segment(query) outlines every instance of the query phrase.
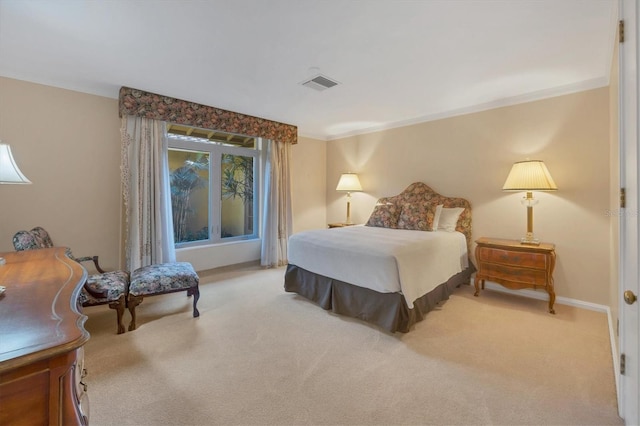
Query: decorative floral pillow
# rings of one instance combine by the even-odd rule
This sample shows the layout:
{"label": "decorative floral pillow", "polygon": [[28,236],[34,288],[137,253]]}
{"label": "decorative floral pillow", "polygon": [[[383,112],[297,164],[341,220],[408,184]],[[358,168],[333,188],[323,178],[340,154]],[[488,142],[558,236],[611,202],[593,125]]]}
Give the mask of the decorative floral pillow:
{"label": "decorative floral pillow", "polygon": [[429,231],[434,231],[433,225],[437,207],[437,204],[427,201],[417,201],[419,202],[407,203],[403,203],[398,221],[398,229]]}
{"label": "decorative floral pillow", "polygon": [[377,204],[374,209],[365,226],[391,228],[396,229],[399,215],[399,210],[395,204],[389,203],[382,204]]}

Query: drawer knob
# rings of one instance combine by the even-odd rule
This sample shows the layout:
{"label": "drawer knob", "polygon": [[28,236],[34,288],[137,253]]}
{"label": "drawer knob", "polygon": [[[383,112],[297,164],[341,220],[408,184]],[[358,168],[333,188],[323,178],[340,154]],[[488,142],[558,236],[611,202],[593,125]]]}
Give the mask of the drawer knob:
{"label": "drawer knob", "polygon": [[637,300],[637,296],[630,290],[626,290],[624,293],[624,299],[627,304],[632,305]]}

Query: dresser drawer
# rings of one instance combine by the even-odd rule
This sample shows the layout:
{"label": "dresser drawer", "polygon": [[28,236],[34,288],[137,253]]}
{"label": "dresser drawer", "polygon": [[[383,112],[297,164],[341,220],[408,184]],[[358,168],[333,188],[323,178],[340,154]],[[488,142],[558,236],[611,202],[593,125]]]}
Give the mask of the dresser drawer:
{"label": "dresser drawer", "polygon": [[487,247],[480,247],[478,251],[479,262],[498,263],[504,265],[508,265],[546,270],[547,264],[547,256],[543,253],[537,253],[514,251],[500,249]]}
{"label": "dresser drawer", "polygon": [[503,282],[506,281],[527,285],[545,287],[547,282],[547,272],[543,269],[532,269],[508,266],[497,264],[488,263],[486,264],[481,264],[479,274],[482,278],[499,280]]}

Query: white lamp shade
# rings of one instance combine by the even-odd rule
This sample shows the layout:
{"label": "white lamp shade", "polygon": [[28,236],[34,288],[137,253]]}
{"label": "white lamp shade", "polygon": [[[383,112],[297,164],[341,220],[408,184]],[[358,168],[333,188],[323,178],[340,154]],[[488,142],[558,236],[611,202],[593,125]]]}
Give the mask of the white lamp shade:
{"label": "white lamp shade", "polygon": [[526,160],[528,161],[517,162],[513,165],[504,185],[502,190],[517,191],[550,191],[558,189],[545,164],[539,160]]}
{"label": "white lamp shade", "polygon": [[16,163],[12,155],[11,149],[8,144],[0,143],[0,184],[32,184],[22,173]]}
{"label": "white lamp shade", "polygon": [[351,192],[356,191],[362,191],[362,187],[358,178],[357,174],[353,173],[343,173],[340,178],[338,184],[336,188],[337,191],[347,191]]}

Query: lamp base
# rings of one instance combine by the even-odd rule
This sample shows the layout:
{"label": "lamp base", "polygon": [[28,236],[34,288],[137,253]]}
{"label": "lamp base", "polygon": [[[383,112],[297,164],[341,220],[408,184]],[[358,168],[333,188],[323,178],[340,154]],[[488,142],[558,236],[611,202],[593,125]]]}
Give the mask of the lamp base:
{"label": "lamp base", "polygon": [[0,257],[0,265],[2,265],[6,264],[6,260],[2,257]]}
{"label": "lamp base", "polygon": [[534,239],[532,235],[527,235],[521,239],[521,244],[526,245],[531,245],[536,246],[540,245],[540,240],[535,238]]}

